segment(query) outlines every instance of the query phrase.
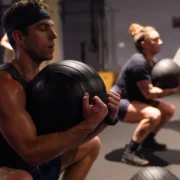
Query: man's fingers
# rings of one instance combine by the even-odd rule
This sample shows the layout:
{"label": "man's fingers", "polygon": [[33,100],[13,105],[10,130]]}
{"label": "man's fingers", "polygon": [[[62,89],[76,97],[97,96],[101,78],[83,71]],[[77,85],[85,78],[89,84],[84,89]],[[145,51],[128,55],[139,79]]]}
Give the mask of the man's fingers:
{"label": "man's fingers", "polygon": [[87,93],[85,93],[83,97],[83,98],[82,102],[84,111],[86,111],[86,113],[89,107],[89,94]]}
{"label": "man's fingers", "polygon": [[107,93],[109,96],[118,97],[120,98],[120,94],[117,93],[112,91],[108,91]]}
{"label": "man's fingers", "polygon": [[93,99],[93,101],[92,101],[94,105],[98,105],[96,106],[100,108],[103,107],[101,108],[106,107],[107,107],[104,103],[98,96],[94,96]]}
{"label": "man's fingers", "polygon": [[117,99],[110,97],[108,97],[108,103],[111,103],[117,106],[119,106],[120,100],[121,99]]}
{"label": "man's fingers", "polygon": [[119,105],[113,104],[112,103],[108,103],[108,109],[109,109],[114,112],[115,111],[119,111]]}

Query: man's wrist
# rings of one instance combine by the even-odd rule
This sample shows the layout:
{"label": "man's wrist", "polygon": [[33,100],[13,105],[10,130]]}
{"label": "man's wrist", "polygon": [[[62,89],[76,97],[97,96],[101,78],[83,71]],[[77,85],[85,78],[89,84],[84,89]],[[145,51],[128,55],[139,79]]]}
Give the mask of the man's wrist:
{"label": "man's wrist", "polygon": [[179,88],[173,88],[171,92],[173,94],[179,91]]}
{"label": "man's wrist", "polygon": [[78,126],[78,128],[82,130],[86,130],[90,132],[94,131],[94,130],[98,125],[99,124],[96,125],[92,123],[90,123],[85,120],[81,122]]}
{"label": "man's wrist", "polygon": [[109,117],[106,117],[105,122],[105,123],[111,126],[113,126],[117,124],[119,120],[117,116],[117,118],[113,120]]}

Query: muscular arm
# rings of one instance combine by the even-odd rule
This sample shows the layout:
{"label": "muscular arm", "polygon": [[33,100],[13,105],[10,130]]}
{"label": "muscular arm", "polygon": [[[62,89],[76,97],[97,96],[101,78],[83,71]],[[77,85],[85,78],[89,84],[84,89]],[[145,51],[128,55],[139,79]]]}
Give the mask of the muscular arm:
{"label": "muscular arm", "polygon": [[72,148],[77,146],[93,129],[91,128],[87,129],[85,125],[86,122],[84,121],[80,124],[64,132],[54,133],[42,136],[36,136],[36,128],[29,114],[25,109],[25,94],[20,84],[13,80],[5,78],[1,78],[0,81],[0,130],[4,137],[14,150],[28,163],[32,165],[37,165],[50,160],[60,155],[66,151]]}
{"label": "muscular arm", "polygon": [[153,99],[167,96],[175,93],[179,91],[179,89],[177,88],[165,89],[161,89],[157,87],[153,86],[153,85],[150,80],[141,80],[143,81],[138,81],[137,84],[139,88],[144,96],[145,97],[148,99]]}
{"label": "muscular arm", "polygon": [[171,94],[173,94],[179,91],[179,88],[163,89],[162,89],[158,87],[153,86],[152,82],[151,81],[151,73],[148,67],[146,60],[139,59],[138,61],[137,59],[137,64],[134,66],[133,66],[131,70],[132,74],[132,78],[134,78],[138,87],[142,93],[145,98],[148,99],[153,99],[167,96]]}

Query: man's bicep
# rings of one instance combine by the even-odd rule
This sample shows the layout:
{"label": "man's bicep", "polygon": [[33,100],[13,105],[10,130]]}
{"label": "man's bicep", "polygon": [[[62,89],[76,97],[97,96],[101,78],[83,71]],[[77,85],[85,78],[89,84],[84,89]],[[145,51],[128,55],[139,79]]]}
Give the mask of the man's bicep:
{"label": "man's bicep", "polygon": [[32,140],[35,140],[36,136],[36,130],[34,125],[30,118],[30,117],[26,111],[20,110],[15,112],[16,111],[9,112],[9,114],[5,114],[2,116],[0,116],[0,129],[2,134],[6,140],[17,152],[21,152],[24,151]]}
{"label": "man's bicep", "polygon": [[132,70],[132,75],[136,81],[149,80],[151,80],[151,76],[148,71],[146,67],[143,65],[139,65],[132,67],[132,68],[131,72]]}
{"label": "man's bicep", "polygon": [[12,90],[8,89],[7,88],[7,92],[2,92],[4,91],[0,90],[0,100],[1,98],[0,105],[0,130],[2,134],[6,140],[16,151],[20,153],[24,151],[30,143],[32,140],[36,138],[36,131],[35,126],[30,116],[26,110],[25,107],[25,102],[23,99],[23,93],[20,94],[17,89]]}
{"label": "man's bicep", "polygon": [[137,81],[137,85],[144,96],[147,96],[149,93],[149,91],[153,86],[150,80],[139,80],[141,81]]}

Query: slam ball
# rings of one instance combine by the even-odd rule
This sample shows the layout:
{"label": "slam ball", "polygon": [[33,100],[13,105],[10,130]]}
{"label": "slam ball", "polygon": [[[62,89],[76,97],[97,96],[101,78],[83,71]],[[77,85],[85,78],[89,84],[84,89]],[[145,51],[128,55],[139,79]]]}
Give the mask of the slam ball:
{"label": "slam ball", "polygon": [[144,168],[138,171],[130,180],[179,180],[179,178],[172,173],[172,172],[167,169],[160,167],[146,167],[148,168]]}
{"label": "slam ball", "polygon": [[104,103],[107,104],[107,94],[105,85],[103,81],[99,75],[94,69],[87,65],[81,62],[73,60],[66,60],[50,64],[40,71],[30,84],[27,93],[27,109],[31,116],[36,126],[37,132],[39,134],[44,134],[56,132],[63,131],[72,127],[78,124],[83,120],[82,101],[85,91],[89,93],[90,103],[95,95],[99,96]]}
{"label": "slam ball", "polygon": [[179,83],[180,73],[180,68],[173,60],[169,59],[162,59],[164,60],[160,60],[153,68],[151,73],[152,77],[152,81],[153,85],[159,87],[163,89],[168,88],[172,88],[177,87]]}

